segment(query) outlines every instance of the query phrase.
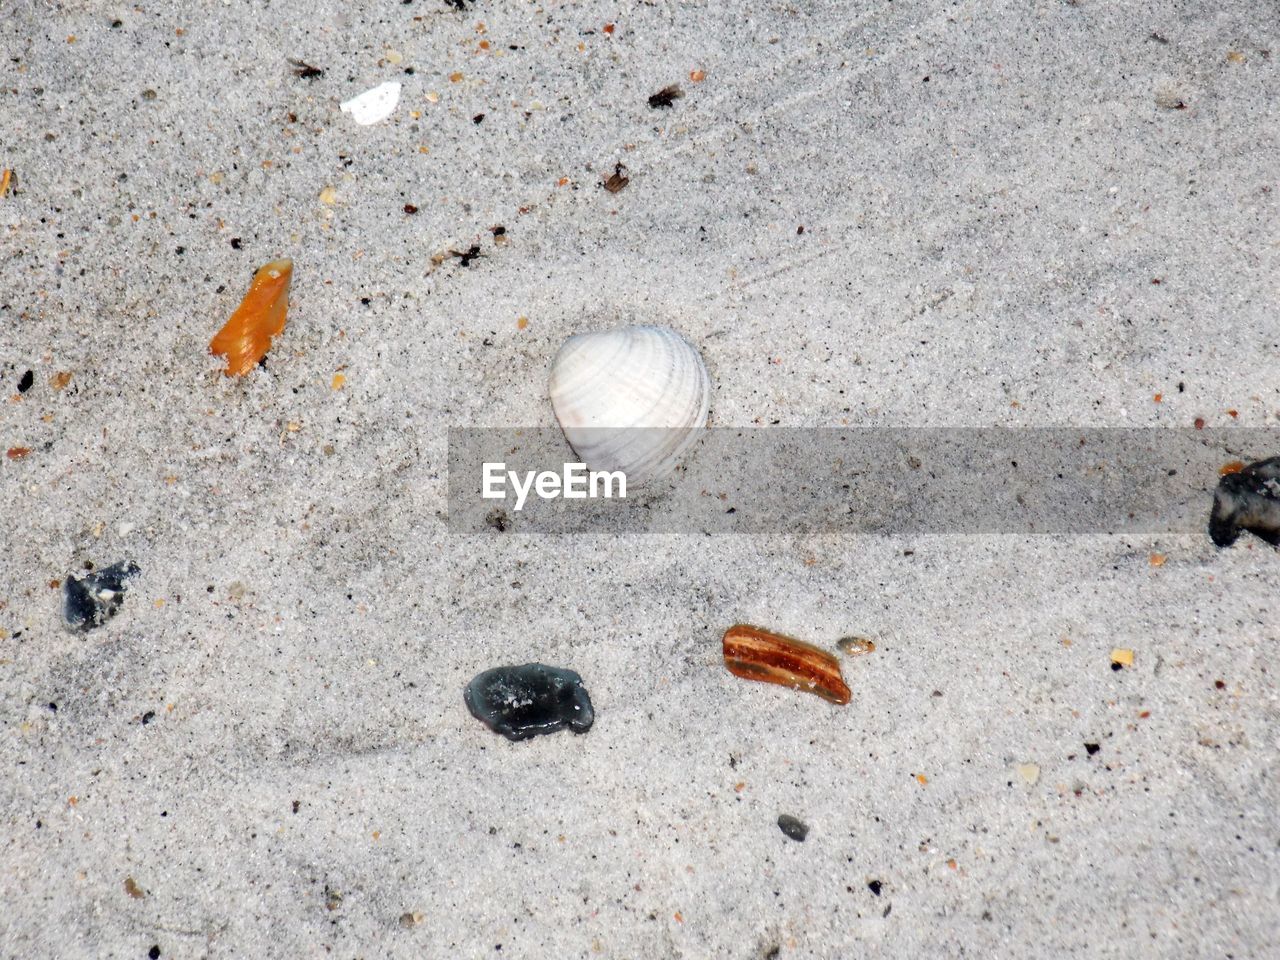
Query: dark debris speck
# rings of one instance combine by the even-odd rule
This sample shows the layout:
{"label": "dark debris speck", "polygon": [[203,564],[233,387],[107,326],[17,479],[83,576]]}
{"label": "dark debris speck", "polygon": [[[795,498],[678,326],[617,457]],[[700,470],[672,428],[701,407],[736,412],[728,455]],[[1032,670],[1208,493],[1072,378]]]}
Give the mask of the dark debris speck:
{"label": "dark debris speck", "polygon": [[152,945],[148,952],[148,956],[149,960],[159,960],[161,953],[160,945]]}
{"label": "dark debris speck", "polygon": [[1089,756],[1092,756],[1098,753],[1100,749],[1100,744],[1087,742],[1084,745],[1086,751]]}
{"label": "dark debris speck", "polygon": [[867,885],[871,892],[877,897],[881,896],[882,890],[882,883],[879,879],[869,881]]}
{"label": "dark debris speck", "polygon": [[469,266],[471,262],[481,256],[481,249],[479,245],[473,245],[465,251],[449,250],[451,255],[459,259],[462,266],[465,267]]}
{"label": "dark debris speck", "polygon": [[316,67],[298,59],[290,58],[288,62],[294,67],[294,75],[303,79],[312,79],[320,77],[324,75],[324,69]]}
{"label": "dark debris speck", "polygon": [[650,107],[655,109],[670,108],[674,105],[675,100],[682,98],[684,96],[683,92],[678,85],[672,85],[665,87],[649,97],[647,102]]}
{"label": "dark debris speck", "polygon": [[34,381],[34,374],[32,370],[28,369],[20,378],[17,387],[19,393],[25,393],[30,389]]}

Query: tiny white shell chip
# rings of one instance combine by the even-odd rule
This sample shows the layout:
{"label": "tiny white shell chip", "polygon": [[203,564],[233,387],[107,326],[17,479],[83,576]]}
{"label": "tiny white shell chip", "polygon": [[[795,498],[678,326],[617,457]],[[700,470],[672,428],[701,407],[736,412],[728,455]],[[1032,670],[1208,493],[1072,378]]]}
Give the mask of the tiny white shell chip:
{"label": "tiny white shell chip", "polygon": [[354,120],[361,125],[371,125],[387,118],[394,112],[400,98],[401,86],[399,82],[392,81],[384,83],[340,104],[340,109],[351,114]]}
{"label": "tiny white shell chip", "polygon": [[572,336],[561,348],[551,369],[550,397],[555,414],[571,446],[591,470],[621,470],[634,482],[667,474],[697,440],[707,420],[712,386],[700,353],[677,332],[667,327],[640,325]]}

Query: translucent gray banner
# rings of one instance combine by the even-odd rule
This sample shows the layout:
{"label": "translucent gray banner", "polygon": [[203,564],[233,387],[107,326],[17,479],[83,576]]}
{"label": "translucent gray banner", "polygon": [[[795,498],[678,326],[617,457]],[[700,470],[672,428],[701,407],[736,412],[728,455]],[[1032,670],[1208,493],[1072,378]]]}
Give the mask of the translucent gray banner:
{"label": "translucent gray banner", "polygon": [[[1204,533],[1218,479],[1240,465],[1280,454],[1280,429],[946,428],[769,428],[753,429],[718,428],[705,431],[674,472],[664,478],[627,483],[625,497],[599,477],[593,498],[585,468],[570,471],[569,487],[583,497],[565,498],[565,465],[581,462],[558,429],[449,429],[449,530],[458,533],[582,533],[989,534]],[[541,482],[542,497],[530,473],[556,475]]]}

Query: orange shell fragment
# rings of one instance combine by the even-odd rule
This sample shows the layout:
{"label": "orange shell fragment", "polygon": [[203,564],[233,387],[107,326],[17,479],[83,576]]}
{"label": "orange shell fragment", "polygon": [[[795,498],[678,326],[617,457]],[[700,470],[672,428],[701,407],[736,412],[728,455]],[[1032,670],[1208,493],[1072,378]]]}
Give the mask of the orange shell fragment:
{"label": "orange shell fragment", "polygon": [[723,654],[726,668],[736,676],[746,679],[772,683],[815,694],[832,703],[842,705],[850,701],[851,693],[842,677],[839,664],[833,655],[809,644],[750,625],[738,624],[728,629],[723,636]]}
{"label": "orange shell fragment", "polygon": [[290,259],[279,259],[266,264],[257,271],[243,300],[227,322],[210,342],[210,353],[227,358],[226,376],[244,376],[271,350],[272,338],[284,332],[293,266]]}

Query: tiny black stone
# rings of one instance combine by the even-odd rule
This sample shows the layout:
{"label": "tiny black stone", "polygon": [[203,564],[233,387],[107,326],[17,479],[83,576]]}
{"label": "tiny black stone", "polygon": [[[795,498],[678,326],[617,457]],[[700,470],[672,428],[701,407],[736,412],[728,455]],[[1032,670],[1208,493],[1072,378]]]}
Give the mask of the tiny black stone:
{"label": "tiny black stone", "polygon": [[230,244],[233,249],[238,250],[242,249],[242,242],[241,238],[235,237],[230,240]]}
{"label": "tiny black stone", "polygon": [[1100,744],[1096,743],[1085,743],[1084,745],[1088,755],[1092,756],[1099,752],[1100,748]]}
{"label": "tiny black stone", "polygon": [[494,731],[514,741],[554,732],[566,727],[579,734],[589,731],[594,721],[593,707],[580,675],[570,670],[532,663],[519,666],[500,667],[481,672],[465,688],[464,701],[469,711]]}
{"label": "tiny black stone", "polygon": [[127,580],[137,575],[141,570],[133,561],[122,561],[79,578],[69,574],[63,584],[63,615],[68,625],[73,629],[85,631],[98,627],[117,614],[123,603]]}
{"label": "tiny black stone", "polygon": [[497,225],[491,228],[491,232],[495,238],[505,235],[507,229],[502,225]]}
{"label": "tiny black stone", "polygon": [[161,951],[159,945],[153,945],[148,952],[148,957],[152,960],[157,960],[161,955]]}
{"label": "tiny black stone", "polygon": [[1114,672],[1120,672],[1123,668],[1123,664],[1116,662],[1111,662],[1111,670]]}
{"label": "tiny black stone", "polygon": [[868,887],[873,894],[878,897],[881,896],[882,890],[882,882],[877,879],[868,882]]}
{"label": "tiny black stone", "polygon": [[148,724],[156,717],[155,711],[146,711],[141,718],[141,722],[144,726]]}
{"label": "tiny black stone", "polygon": [[789,814],[781,814],[777,820],[777,825],[786,836],[794,841],[801,842],[805,841],[809,828],[803,821]]}
{"label": "tiny black stone", "polygon": [[47,706],[49,710],[56,713],[58,709],[57,702],[49,702]]}
{"label": "tiny black stone", "polygon": [[473,124],[478,125],[484,121],[486,114],[484,113],[480,113],[472,117]]}
{"label": "tiny black stone", "polygon": [[17,388],[19,393],[25,393],[30,389],[34,381],[34,375],[32,370],[28,369],[19,380]]}

